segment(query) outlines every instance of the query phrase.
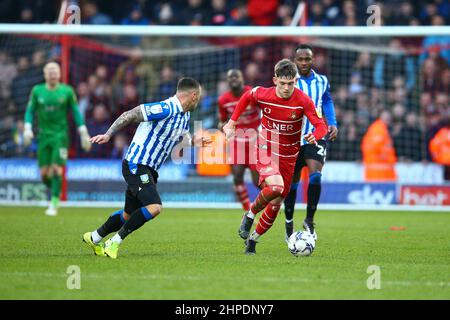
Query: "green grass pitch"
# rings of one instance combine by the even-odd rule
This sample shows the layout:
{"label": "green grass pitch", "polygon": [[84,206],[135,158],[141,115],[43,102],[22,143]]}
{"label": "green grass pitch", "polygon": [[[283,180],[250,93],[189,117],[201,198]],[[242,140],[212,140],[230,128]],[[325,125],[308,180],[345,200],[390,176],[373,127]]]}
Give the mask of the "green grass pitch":
{"label": "green grass pitch", "polygon": [[[95,256],[81,241],[82,234],[98,227],[114,209],[62,208],[57,218],[44,216],[44,208],[0,207],[0,299],[277,299],[299,300],[304,299],[450,299],[450,214],[439,212],[418,212],[318,211],[316,221],[319,238],[313,256],[296,258],[290,254],[284,241],[284,216],[280,215],[271,230],[261,238],[255,257],[243,255],[243,242],[236,233],[242,213],[238,210],[167,209],[158,217],[128,237],[121,246],[117,260]],[[379,266],[381,289],[368,290],[366,281],[371,275],[366,271],[370,265]],[[80,268],[80,289],[67,289],[68,267],[74,265]],[[296,222],[298,227],[304,215],[303,210],[296,213]],[[390,231],[390,226],[405,226],[406,230]]]}

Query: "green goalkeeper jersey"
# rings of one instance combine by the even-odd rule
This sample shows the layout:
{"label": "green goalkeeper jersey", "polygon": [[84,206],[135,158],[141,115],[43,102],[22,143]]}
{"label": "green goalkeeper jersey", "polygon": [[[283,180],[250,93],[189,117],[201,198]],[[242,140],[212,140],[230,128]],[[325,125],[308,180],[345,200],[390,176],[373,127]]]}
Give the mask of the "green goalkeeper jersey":
{"label": "green goalkeeper jersey", "polygon": [[39,136],[42,138],[46,137],[61,138],[67,137],[68,133],[68,115],[70,109],[73,115],[74,120],[77,127],[84,125],[84,121],[78,109],[78,105],[75,93],[72,87],[68,85],[60,83],[53,89],[49,89],[45,83],[44,83],[33,86],[25,115],[25,123],[33,123],[33,116],[35,111],[37,114],[39,130]]}

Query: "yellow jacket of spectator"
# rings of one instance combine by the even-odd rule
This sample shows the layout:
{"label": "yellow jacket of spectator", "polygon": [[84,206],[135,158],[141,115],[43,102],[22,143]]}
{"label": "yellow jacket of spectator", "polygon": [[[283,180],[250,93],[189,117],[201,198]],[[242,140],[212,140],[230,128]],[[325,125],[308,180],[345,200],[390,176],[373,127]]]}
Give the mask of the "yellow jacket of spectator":
{"label": "yellow jacket of spectator", "polygon": [[433,161],[440,164],[445,165],[450,165],[450,127],[444,127],[440,129],[430,141],[429,146],[429,150]]}

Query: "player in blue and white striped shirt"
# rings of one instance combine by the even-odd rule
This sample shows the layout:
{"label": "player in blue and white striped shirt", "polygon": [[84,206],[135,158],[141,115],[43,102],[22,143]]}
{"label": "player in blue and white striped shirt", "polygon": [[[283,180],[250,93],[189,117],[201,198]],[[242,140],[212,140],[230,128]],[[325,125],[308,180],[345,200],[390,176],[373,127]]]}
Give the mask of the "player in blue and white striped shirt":
{"label": "player in blue and white striped shirt", "polygon": [[[140,123],[134,136],[131,144],[122,163],[122,173],[127,184],[124,209],[113,213],[101,227],[92,232],[88,232],[83,235],[83,241],[91,247],[96,255],[106,256],[116,259],[119,246],[123,239],[151,219],[155,218],[161,211],[162,205],[156,186],[158,175],[157,171],[171,153],[174,146],[180,141],[188,141],[192,146],[192,140],[189,133],[189,124],[190,114],[198,105],[201,95],[201,86],[197,81],[191,78],[181,78],[178,83],[176,94],[168,99],[159,102],[142,104],[129,111],[123,113],[112,125],[105,134],[92,137],[91,142],[100,144],[107,143],[115,133],[129,124],[134,123]],[[118,231],[114,236],[103,244],[101,240],[109,234]],[[210,143],[209,139],[201,138],[201,145],[206,145]]]}
{"label": "player in blue and white striped shirt", "polygon": [[313,61],[313,51],[311,46],[303,44],[299,46],[296,50],[294,61],[299,71],[298,88],[307,94],[314,102],[318,115],[324,114],[328,125],[329,132],[325,138],[318,141],[316,145],[308,144],[303,137],[308,134],[314,131],[314,127],[305,116],[303,119],[301,138],[301,149],[297,161],[293,180],[290,192],[285,200],[286,232],[286,240],[294,231],[293,219],[296,197],[301,170],[306,165],[309,170],[309,182],[307,194],[307,213],[303,225],[304,229],[311,233],[316,240],[317,235],[314,229],[314,215],[316,211],[320,196],[321,190],[321,172],[325,162],[327,145],[326,137],[333,142],[335,140],[338,132],[333,100],[330,94],[330,86],[329,81],[325,75],[319,74],[312,69]]}

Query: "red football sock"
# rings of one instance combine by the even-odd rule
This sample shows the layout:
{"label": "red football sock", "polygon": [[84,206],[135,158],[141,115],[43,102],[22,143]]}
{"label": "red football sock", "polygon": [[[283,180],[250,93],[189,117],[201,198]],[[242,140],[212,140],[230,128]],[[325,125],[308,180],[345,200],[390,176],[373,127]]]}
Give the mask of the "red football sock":
{"label": "red football sock", "polygon": [[269,202],[278,197],[282,194],[283,190],[283,186],[277,185],[266,185],[260,192],[255,200],[251,206],[250,210],[255,215],[265,208]]}
{"label": "red football sock", "polygon": [[280,209],[280,205],[274,205],[270,203],[269,203],[261,216],[256,227],[255,231],[260,235],[264,234],[266,231],[270,229],[274,222]]}
{"label": "red football sock", "polygon": [[244,183],[242,184],[234,185],[234,190],[237,197],[239,201],[242,205],[244,210],[247,211],[249,211],[250,207],[250,202],[246,185]]}

